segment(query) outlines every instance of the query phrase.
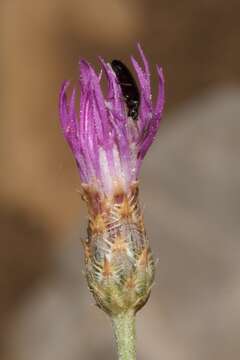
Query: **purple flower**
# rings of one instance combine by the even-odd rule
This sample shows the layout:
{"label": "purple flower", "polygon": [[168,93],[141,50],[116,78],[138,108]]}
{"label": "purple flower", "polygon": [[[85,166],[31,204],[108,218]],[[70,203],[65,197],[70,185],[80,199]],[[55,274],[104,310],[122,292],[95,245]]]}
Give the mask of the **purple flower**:
{"label": "purple flower", "polygon": [[110,64],[101,59],[100,61],[108,82],[108,91],[105,97],[100,86],[102,72],[98,76],[89,63],[84,60],[80,60],[80,99],[79,112],[75,108],[76,94],[76,89],[73,90],[69,101],[66,93],[69,85],[68,81],[63,84],[60,94],[60,116],[63,133],[71,148],[78,166],[82,183],[95,187],[100,192],[108,196],[113,195],[114,191],[120,186],[127,194],[131,184],[138,179],[141,163],[156,135],[161,118],[164,104],[164,80],[161,67],[157,66],[157,72],[159,81],[156,105],[152,103],[149,65],[139,44],[138,48],[143,64],[143,69],[135,59],[131,57],[132,64],[137,75],[140,94],[140,102],[137,120],[134,120],[128,116],[128,109],[117,77]]}

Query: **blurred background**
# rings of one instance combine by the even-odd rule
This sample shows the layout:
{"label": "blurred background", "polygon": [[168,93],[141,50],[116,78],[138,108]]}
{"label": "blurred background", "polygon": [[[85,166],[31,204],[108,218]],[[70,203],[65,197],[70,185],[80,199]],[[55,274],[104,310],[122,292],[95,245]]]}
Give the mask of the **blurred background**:
{"label": "blurred background", "polygon": [[158,138],[148,155],[142,170],[142,201],[144,205],[147,230],[158,263],[156,281],[150,300],[138,317],[138,359],[193,360],[234,360],[240,358],[240,260],[240,169],[239,165],[240,143],[240,53],[239,0],[166,1],[148,0],[57,1],[3,0],[0,4],[1,28],[1,74],[0,107],[1,121],[0,144],[0,260],[0,360],[40,360],[117,359],[112,342],[111,326],[105,315],[96,308],[88,292],[84,277],[80,237],[85,236],[86,210],[79,193],[80,183],[75,163],[60,131],[57,106],[59,88],[64,79],[77,80],[79,58],[84,57],[96,66],[96,55],[102,55],[107,61],[117,57],[129,64],[129,54],[136,54],[136,42],[140,41],[151,64],[154,94],[156,90],[155,63],[162,64],[166,80],[166,107]]}

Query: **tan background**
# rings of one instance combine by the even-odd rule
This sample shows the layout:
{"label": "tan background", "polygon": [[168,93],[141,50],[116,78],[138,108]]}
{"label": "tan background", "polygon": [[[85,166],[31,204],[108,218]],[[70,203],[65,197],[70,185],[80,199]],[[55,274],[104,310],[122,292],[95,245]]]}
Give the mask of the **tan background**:
{"label": "tan background", "polygon": [[240,331],[239,240],[240,190],[239,147],[240,53],[239,1],[157,1],[152,0],[56,1],[5,0],[0,3],[1,25],[1,74],[0,109],[1,121],[0,144],[0,215],[1,222],[0,283],[0,340],[1,360],[36,360],[113,358],[110,327],[104,316],[91,305],[83,278],[79,237],[84,234],[86,215],[79,193],[79,180],[74,161],[60,131],[57,112],[58,92],[62,79],[77,79],[79,58],[84,57],[96,65],[96,55],[102,55],[105,59],[120,58],[128,63],[129,54],[136,53],[135,44],[139,39],[154,69],[155,62],[163,64],[166,80],[166,104],[165,119],[160,130],[158,139],[145,162],[142,174],[142,192],[149,235],[159,262],[159,271],[151,302],[139,317],[139,359],[229,359],[234,360],[240,357],[239,335]]}

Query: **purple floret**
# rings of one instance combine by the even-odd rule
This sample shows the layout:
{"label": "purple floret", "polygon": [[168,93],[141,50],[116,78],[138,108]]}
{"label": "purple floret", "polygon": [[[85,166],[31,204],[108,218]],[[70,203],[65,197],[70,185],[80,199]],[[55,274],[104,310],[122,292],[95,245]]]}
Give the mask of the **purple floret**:
{"label": "purple floret", "polygon": [[65,138],[69,144],[77,162],[82,183],[94,185],[101,191],[108,195],[112,194],[115,187],[120,184],[127,192],[131,183],[138,179],[141,163],[157,132],[161,118],[164,105],[164,80],[162,69],[157,65],[157,72],[159,80],[158,93],[155,107],[152,102],[149,65],[139,44],[138,49],[143,62],[143,70],[133,57],[131,59],[138,78],[140,94],[140,103],[137,121],[129,117],[121,87],[110,64],[100,59],[101,64],[108,82],[108,91],[105,98],[100,85],[101,80],[89,63],[83,60],[80,61],[80,100],[79,111],[76,111],[76,89],[73,90],[69,100],[66,93],[69,86],[69,81],[63,84],[60,94],[60,103],[59,107],[61,124]]}

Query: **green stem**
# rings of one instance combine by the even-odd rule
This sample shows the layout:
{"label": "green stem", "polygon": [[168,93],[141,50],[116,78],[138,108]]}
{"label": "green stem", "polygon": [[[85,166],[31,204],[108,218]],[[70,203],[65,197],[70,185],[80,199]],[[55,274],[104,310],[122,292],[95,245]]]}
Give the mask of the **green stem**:
{"label": "green stem", "polygon": [[118,359],[121,360],[136,360],[136,348],[135,344],[136,340],[135,321],[135,315],[132,311],[128,311],[128,312],[117,315],[112,318],[113,327],[115,339],[117,345]]}

